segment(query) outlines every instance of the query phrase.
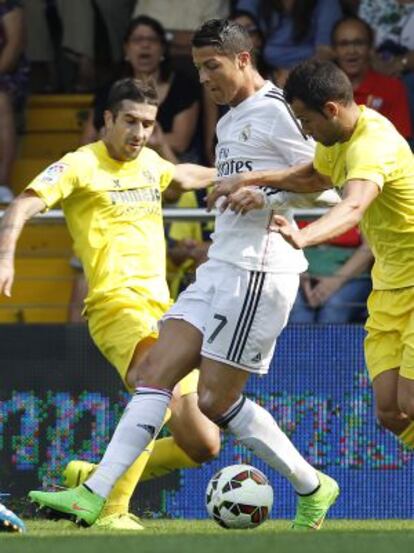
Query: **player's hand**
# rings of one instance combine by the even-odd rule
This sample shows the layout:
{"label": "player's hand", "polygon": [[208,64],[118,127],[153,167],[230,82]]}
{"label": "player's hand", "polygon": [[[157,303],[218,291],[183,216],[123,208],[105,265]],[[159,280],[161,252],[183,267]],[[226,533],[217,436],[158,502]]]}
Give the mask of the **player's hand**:
{"label": "player's hand", "polygon": [[245,214],[250,211],[256,209],[263,209],[265,203],[262,191],[249,187],[245,187],[239,189],[235,192],[231,194],[227,197],[227,205],[230,209],[236,213]]}
{"label": "player's hand", "polygon": [[224,211],[228,206],[228,196],[244,186],[244,177],[242,172],[228,177],[214,179],[211,183],[213,187],[207,198],[207,211],[214,209],[217,199],[223,196],[226,198],[220,203],[219,210]]}
{"label": "player's hand", "polygon": [[9,259],[0,259],[0,293],[8,297],[11,297],[11,291],[14,279],[14,265],[13,260]]}
{"label": "player's hand", "polygon": [[289,243],[296,249],[302,249],[306,245],[304,240],[301,235],[300,231],[293,227],[286,218],[280,215],[273,215],[271,223],[269,228],[273,231],[281,234],[285,240]]}
{"label": "player's hand", "polygon": [[327,276],[318,278],[318,283],[312,288],[308,297],[309,304],[313,307],[318,307],[325,304],[328,299],[338,290],[341,288],[343,282],[340,277],[332,276]]}

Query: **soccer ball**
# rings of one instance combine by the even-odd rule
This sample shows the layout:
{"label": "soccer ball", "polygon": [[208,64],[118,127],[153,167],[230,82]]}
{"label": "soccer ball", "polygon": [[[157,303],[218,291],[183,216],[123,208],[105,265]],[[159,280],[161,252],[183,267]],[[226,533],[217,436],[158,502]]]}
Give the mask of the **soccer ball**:
{"label": "soccer ball", "polygon": [[209,514],[219,525],[225,528],[240,529],[255,528],[266,520],[271,509],[273,501],[273,490],[265,475],[253,466],[242,464],[228,466],[222,469],[214,475],[207,486],[206,495],[206,507]]}

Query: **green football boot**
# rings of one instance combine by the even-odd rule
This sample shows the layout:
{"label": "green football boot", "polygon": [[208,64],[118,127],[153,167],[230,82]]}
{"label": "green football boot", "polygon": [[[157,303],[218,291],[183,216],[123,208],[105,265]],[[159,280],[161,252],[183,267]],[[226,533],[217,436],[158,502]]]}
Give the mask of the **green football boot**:
{"label": "green football boot", "polygon": [[90,491],[85,486],[81,485],[75,488],[59,492],[49,492],[33,491],[29,492],[29,497],[31,501],[39,506],[40,510],[44,510],[47,517],[57,520],[62,519],[68,519],[81,526],[91,526],[99,516],[105,503],[105,499],[98,495]]}
{"label": "green football boot", "polygon": [[319,530],[321,527],[330,508],[335,502],[339,494],[339,487],[336,481],[330,477],[318,471],[318,477],[320,482],[320,486],[313,494],[306,496],[298,496],[298,502],[296,514],[292,527],[293,530]]}

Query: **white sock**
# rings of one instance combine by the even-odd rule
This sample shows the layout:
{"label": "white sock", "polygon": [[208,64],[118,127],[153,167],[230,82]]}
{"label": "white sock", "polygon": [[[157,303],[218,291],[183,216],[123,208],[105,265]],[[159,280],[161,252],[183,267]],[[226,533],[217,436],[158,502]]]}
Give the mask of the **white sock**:
{"label": "white sock", "polygon": [[117,480],[133,463],[153,438],[155,438],[162,426],[166,410],[170,402],[172,393],[168,390],[140,387],[128,404],[117,426],[104,455],[95,472],[85,483],[88,488],[99,495],[106,498],[110,493]]}
{"label": "white sock", "polygon": [[241,397],[216,423],[220,426],[228,430],[244,445],[269,465],[289,480],[297,493],[306,495],[315,491],[319,485],[319,480],[316,471],[300,454],[289,439],[280,428],[269,412],[245,397]]}

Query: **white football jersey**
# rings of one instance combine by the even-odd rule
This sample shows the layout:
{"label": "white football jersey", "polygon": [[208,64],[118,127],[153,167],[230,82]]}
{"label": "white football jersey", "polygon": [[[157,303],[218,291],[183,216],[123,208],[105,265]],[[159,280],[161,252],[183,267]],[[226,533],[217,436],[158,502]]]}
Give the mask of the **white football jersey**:
{"label": "white football jersey", "polygon": [[[313,160],[315,144],[312,140],[305,137],[299,124],[283,97],[282,91],[268,80],[261,89],[225,114],[218,123],[217,128],[216,165],[218,176],[225,177],[246,171],[273,169],[282,169],[299,164],[308,163]],[[244,215],[236,214],[229,209],[217,215],[209,253],[210,258],[229,262],[248,270],[284,273],[296,273],[306,271],[307,263],[302,251],[294,249],[278,233],[269,231],[269,224],[273,212],[271,208],[254,210]],[[290,222],[294,223],[291,209],[288,204],[283,214]],[[267,194],[278,194],[283,193],[266,187]]]}

